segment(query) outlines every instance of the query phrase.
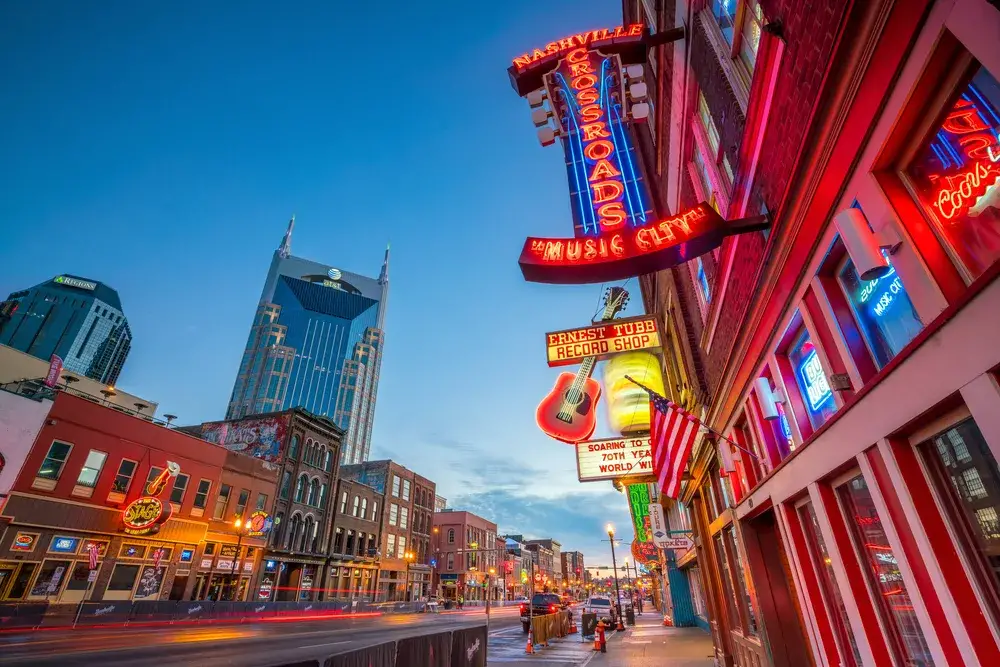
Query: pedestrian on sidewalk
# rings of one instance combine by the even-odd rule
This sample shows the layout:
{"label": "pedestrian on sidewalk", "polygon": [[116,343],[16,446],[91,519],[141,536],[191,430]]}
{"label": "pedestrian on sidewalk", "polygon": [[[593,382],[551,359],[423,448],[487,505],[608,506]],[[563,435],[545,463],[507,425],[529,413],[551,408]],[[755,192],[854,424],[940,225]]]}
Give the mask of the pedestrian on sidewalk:
{"label": "pedestrian on sidewalk", "polygon": [[458,600],[458,607],[460,610],[464,608],[464,597],[465,596],[459,595]]}

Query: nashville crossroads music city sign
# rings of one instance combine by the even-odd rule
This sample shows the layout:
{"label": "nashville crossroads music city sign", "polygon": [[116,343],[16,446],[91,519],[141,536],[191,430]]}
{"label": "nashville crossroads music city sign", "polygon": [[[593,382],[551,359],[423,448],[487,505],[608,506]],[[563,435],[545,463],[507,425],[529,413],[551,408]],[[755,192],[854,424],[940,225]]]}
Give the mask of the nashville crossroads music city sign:
{"label": "nashville crossroads music city sign", "polygon": [[654,475],[649,436],[639,437],[615,438],[576,443],[576,451],[579,482],[585,482],[611,480],[630,475]]}
{"label": "nashville crossroads music city sign", "polygon": [[564,150],[575,238],[527,238],[518,262],[526,281],[561,284],[579,284],[616,281],[678,265],[718,247],[727,235],[766,227],[763,218],[728,223],[705,202],[670,217],[656,217],[636,150],[625,90],[624,64],[646,61],[645,35],[641,26],[615,29],[608,39],[593,39],[594,33],[585,33],[555,42],[516,59],[509,71],[515,90],[522,96],[541,86],[545,90]]}
{"label": "nashville crossroads music city sign", "polygon": [[549,367],[555,367],[580,363],[585,357],[596,357],[601,360],[622,352],[635,351],[645,349],[660,349],[661,344],[655,318],[647,316],[617,320],[582,328],[546,333],[547,360]]}

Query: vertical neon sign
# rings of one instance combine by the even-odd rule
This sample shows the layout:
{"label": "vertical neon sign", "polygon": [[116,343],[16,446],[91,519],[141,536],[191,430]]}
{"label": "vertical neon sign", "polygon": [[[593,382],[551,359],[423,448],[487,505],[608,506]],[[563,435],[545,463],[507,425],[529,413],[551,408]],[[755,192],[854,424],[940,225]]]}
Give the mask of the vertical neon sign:
{"label": "vertical neon sign", "polygon": [[629,129],[623,121],[618,81],[621,76],[618,60],[582,48],[569,51],[551,78],[551,99],[558,100],[560,118],[565,130],[563,142],[569,182],[576,236],[598,236],[622,230],[626,226],[640,226],[652,219],[648,194],[634,158],[634,149]]}
{"label": "vertical neon sign", "polygon": [[798,370],[806,395],[810,410],[816,413],[832,396],[832,392],[815,349],[813,348],[806,355],[800,365]]}

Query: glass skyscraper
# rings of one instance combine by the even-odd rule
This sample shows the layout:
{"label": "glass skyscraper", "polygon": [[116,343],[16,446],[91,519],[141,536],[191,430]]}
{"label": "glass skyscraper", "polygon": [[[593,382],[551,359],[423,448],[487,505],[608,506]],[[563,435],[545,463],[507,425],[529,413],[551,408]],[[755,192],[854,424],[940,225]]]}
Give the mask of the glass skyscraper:
{"label": "glass skyscraper", "polygon": [[388,290],[388,248],[377,280],[290,255],[294,216],[278,249],[274,252],[227,411],[227,420],[300,406],[318,415],[329,417],[346,431],[342,449],[342,463],[353,464],[368,460],[383,345],[383,326]]}
{"label": "glass skyscraper", "polygon": [[12,293],[0,306],[0,343],[47,361],[55,354],[62,359],[63,368],[109,385],[116,383],[131,347],[132,335],[117,292],[103,283],[70,275],[62,275],[25,290]]}

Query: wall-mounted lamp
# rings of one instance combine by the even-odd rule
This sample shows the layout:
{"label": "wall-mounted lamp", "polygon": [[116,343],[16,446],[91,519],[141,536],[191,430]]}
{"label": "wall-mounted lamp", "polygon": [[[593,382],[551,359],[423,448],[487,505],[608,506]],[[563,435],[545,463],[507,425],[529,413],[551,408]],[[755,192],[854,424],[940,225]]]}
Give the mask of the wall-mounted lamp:
{"label": "wall-mounted lamp", "polygon": [[537,133],[538,139],[543,147],[551,145],[555,143],[555,139],[557,135],[555,129],[549,126],[547,126],[539,129]]}
{"label": "wall-mounted lamp", "polygon": [[649,115],[649,106],[646,100],[648,93],[648,87],[644,80],[644,67],[640,64],[632,64],[625,67],[625,72],[628,82],[628,94],[631,99],[630,112],[633,119],[637,121],[645,120]]}
{"label": "wall-mounted lamp", "polygon": [[776,404],[785,402],[785,397],[783,393],[780,389],[771,389],[770,380],[766,377],[758,377],[755,382],[755,388],[761,410],[765,419],[770,420],[776,419],[780,417]]}
{"label": "wall-mounted lamp", "polygon": [[887,274],[890,268],[883,254],[875,235],[862,211],[853,207],[838,212],[834,219],[842,240],[861,279],[865,281],[873,280]]}

